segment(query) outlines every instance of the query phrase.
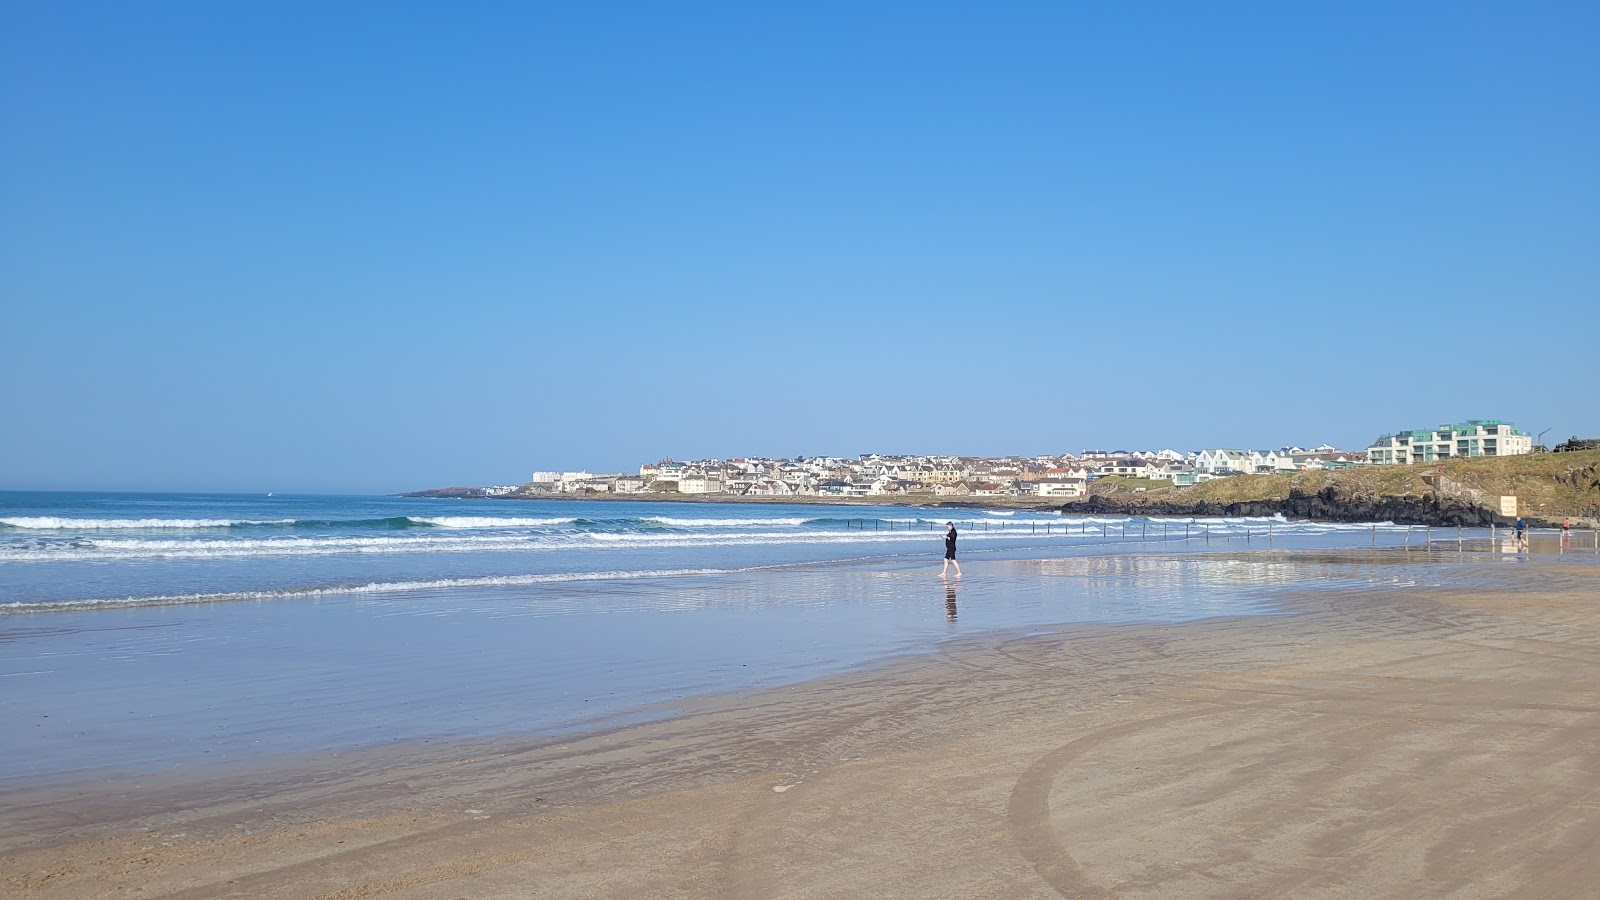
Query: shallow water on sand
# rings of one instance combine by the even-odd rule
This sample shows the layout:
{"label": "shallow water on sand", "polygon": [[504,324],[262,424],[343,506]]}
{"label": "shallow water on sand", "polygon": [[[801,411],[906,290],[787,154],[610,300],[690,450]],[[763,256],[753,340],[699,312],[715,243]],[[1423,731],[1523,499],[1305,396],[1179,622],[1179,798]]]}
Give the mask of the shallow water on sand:
{"label": "shallow water on sand", "polygon": [[[0,494],[0,741],[0,779],[105,769],[155,770],[400,741],[559,733],[669,712],[673,699],[797,682],[899,654],[929,652],[951,638],[1075,623],[1178,622],[1214,616],[1272,614],[1283,591],[1414,579],[1420,567],[1350,560],[1357,548],[1398,547],[1412,539],[1406,528],[1257,520],[1074,519],[1037,511],[572,501],[468,502],[374,497],[247,497],[220,495]],[[937,578],[944,520],[959,524],[964,580]]]}
{"label": "shallow water on sand", "polygon": [[1128,553],[1049,558],[967,560],[965,578],[941,580],[924,564],[882,560],[720,574],[334,595],[295,600],[98,608],[6,616],[0,620],[0,708],[8,726],[0,736],[0,779],[100,770],[168,770],[286,753],[369,746],[401,741],[558,733],[669,713],[673,699],[793,683],[899,654],[929,652],[951,638],[1076,623],[1179,622],[1214,616],[1278,614],[1274,597],[1319,587],[1417,583],[1417,577],[1449,578],[1441,569],[1396,563],[1275,554]]}

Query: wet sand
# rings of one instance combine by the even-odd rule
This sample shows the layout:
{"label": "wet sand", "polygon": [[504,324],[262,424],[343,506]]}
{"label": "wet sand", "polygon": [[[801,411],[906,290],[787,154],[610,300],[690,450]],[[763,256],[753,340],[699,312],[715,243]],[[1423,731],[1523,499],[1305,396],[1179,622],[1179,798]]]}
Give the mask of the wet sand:
{"label": "wet sand", "polygon": [[1362,587],[1281,597],[1299,615],[1221,619],[1179,625],[1081,626],[1029,637],[981,637],[950,644],[938,653],[773,690],[704,699],[671,718],[564,741],[494,740],[282,758],[197,779],[145,775],[92,786],[39,786],[0,799],[0,891],[15,897],[487,898],[508,897],[1477,897],[1600,897],[1600,564],[1546,557],[1506,567],[1498,561],[1461,562],[1494,570],[1483,588]]}

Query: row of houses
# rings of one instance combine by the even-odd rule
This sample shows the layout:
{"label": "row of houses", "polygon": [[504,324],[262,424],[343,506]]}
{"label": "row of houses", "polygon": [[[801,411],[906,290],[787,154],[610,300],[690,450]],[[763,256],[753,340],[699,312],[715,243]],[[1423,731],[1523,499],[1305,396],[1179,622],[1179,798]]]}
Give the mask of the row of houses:
{"label": "row of houses", "polygon": [[1086,451],[1080,455],[993,458],[865,455],[855,458],[823,457],[784,459],[746,458],[727,460],[663,461],[641,465],[638,474],[596,475],[586,472],[535,472],[523,493],[718,494],[759,497],[810,496],[861,497],[912,494],[940,497],[1001,496],[1069,499],[1086,495],[1090,481],[1107,476],[1170,481],[1183,486],[1235,474],[1354,465],[1356,456],[1321,446],[1312,450],[1289,448],[1279,451],[1206,450],[1187,454],[1176,451]]}
{"label": "row of houses", "polygon": [[1232,475],[1285,473],[1373,464],[1406,464],[1469,456],[1501,456],[1531,452],[1532,439],[1509,422],[1491,419],[1473,419],[1427,431],[1404,431],[1382,437],[1365,451],[1346,451],[1327,445],[1260,450],[1213,448],[1198,451],[1085,449],[1078,455],[981,457],[870,454],[856,457],[739,458],[727,460],[663,461],[641,465],[637,474],[596,475],[588,472],[535,472],[530,482],[518,489],[521,493],[714,494],[760,497],[809,496],[865,497],[904,494],[944,496],[1072,498],[1086,495],[1090,481],[1105,477],[1169,481],[1181,487]]}

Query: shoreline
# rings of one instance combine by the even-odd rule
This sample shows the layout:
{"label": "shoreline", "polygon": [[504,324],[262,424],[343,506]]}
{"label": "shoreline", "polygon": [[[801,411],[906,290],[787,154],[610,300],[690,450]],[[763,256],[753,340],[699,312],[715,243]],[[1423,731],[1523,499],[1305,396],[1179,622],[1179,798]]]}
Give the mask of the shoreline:
{"label": "shoreline", "polygon": [[938,509],[1001,509],[1044,512],[1061,512],[1060,506],[1020,498],[994,497],[939,500],[923,495],[882,495],[870,497],[827,497],[811,495],[796,495],[776,497],[755,497],[733,494],[683,494],[655,492],[643,494],[573,493],[484,496],[476,494],[469,496],[450,493],[457,491],[481,491],[481,488],[447,488],[434,490],[401,493],[392,496],[407,498],[498,500],[509,501],[541,501],[654,502],[699,504],[714,503],[753,505],[840,506],[857,507],[896,507]]}
{"label": "shoreline", "polygon": [[[1035,499],[1004,497],[970,497],[940,500],[922,495],[882,495],[861,498],[800,495],[781,497],[751,497],[733,494],[688,495],[664,493],[635,494],[577,493],[483,496],[480,488],[448,488],[396,494],[405,498],[569,502],[573,501],[840,507],[894,507],[914,509],[960,509],[1039,512],[1071,517],[1118,516],[1133,518],[1180,518],[1203,519],[1283,517],[1287,520],[1347,524],[1387,523],[1433,527],[1510,527],[1516,520],[1484,507],[1434,495],[1349,496],[1327,489],[1312,495],[1293,490],[1288,497],[1224,502],[1201,498],[1174,501],[1168,494],[1145,500],[1099,493],[1058,503],[1042,503]],[[1582,530],[1600,529],[1600,521],[1581,516],[1548,518],[1527,513],[1524,518],[1531,528],[1560,528],[1562,518],[1569,518]]]}
{"label": "shoreline", "polygon": [[[1600,703],[1600,610],[1592,603],[1600,566],[1571,558],[1516,562],[1472,557],[1457,564],[1492,575],[1481,590],[1396,586],[1287,593],[1282,599],[1297,615],[1211,619],[1175,625],[1088,625],[964,638],[934,652],[788,686],[696,699],[671,718],[564,738],[419,744],[273,760],[225,775],[140,777],[12,792],[0,821],[0,880],[15,897],[98,897],[124,887],[163,897],[460,896],[776,896],[1110,896],[1282,896],[1345,891],[1357,896],[1580,896],[1600,879],[1600,817],[1585,804],[1600,757],[1591,713]],[[1356,561],[1371,555],[1344,550],[1320,555]]]}
{"label": "shoreline", "polygon": [[1403,525],[1466,526],[1510,525],[1517,515],[1501,515],[1500,497],[1518,496],[1517,511],[1535,527],[1557,527],[1569,517],[1577,527],[1600,530],[1600,449],[1566,452],[1490,457],[1458,457],[1435,463],[1229,476],[1182,488],[1170,481],[1109,476],[1090,481],[1086,497],[1041,502],[1040,498],[971,496],[952,500],[929,494],[890,494],[865,498],[802,496],[753,498],[741,495],[626,494],[532,495],[517,487],[511,495],[485,496],[485,488],[457,487],[411,492],[399,496],[501,499],[648,499],[678,502],[867,504],[872,505],[1050,510],[1065,515],[1179,516],[1196,518],[1275,515],[1310,521],[1351,522],[1388,521]]}

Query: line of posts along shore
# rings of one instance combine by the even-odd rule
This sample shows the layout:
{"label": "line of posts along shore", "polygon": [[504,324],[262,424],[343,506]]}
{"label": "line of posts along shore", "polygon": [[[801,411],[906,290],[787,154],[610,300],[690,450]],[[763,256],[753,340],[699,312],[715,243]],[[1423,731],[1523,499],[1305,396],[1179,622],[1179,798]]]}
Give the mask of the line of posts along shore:
{"label": "line of posts along shore", "polygon": [[[1600,529],[1591,529],[1586,540],[1581,532],[1567,529],[1527,530],[1526,538],[1530,550],[1536,537],[1556,537],[1555,551],[1559,553],[1588,549],[1600,556]],[[1459,552],[1468,548],[1463,526],[1455,526],[1453,542],[1446,527],[1443,538],[1436,539],[1434,526],[1406,525],[1402,548],[1411,550],[1415,529],[1423,529],[1418,546],[1431,551],[1436,544],[1447,548],[1452,542]],[[846,528],[858,530],[896,530],[895,520],[857,518],[845,520]],[[1182,540],[1198,539],[1210,544],[1212,537],[1208,522],[1184,522]],[[1275,524],[1268,522],[1265,529],[1244,528],[1245,543],[1263,539],[1270,547],[1275,541]],[[1015,523],[982,521],[966,523],[970,530],[994,530],[1021,533],[1023,529]],[[1129,537],[1130,520],[1120,524],[1120,539],[1149,540],[1151,522],[1141,520],[1137,536]],[[1071,522],[1055,523],[1045,522],[1042,534],[1072,534]],[[919,523],[901,523],[902,530],[937,530],[941,527],[930,521]],[[1170,522],[1161,522],[1160,541],[1176,540]],[[1498,545],[1497,527],[1490,524],[1489,550]],[[1370,525],[1371,546],[1378,547],[1378,526]],[[1088,520],[1080,520],[1077,534],[1090,535]],[[1099,522],[1100,538],[1109,540],[1109,524]],[[1030,534],[1040,534],[1040,523],[1030,521],[1027,525]],[[1232,541],[1238,537],[1237,533],[1228,532],[1218,535],[1219,540]]]}

